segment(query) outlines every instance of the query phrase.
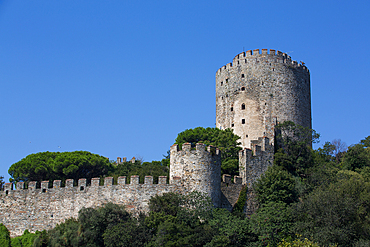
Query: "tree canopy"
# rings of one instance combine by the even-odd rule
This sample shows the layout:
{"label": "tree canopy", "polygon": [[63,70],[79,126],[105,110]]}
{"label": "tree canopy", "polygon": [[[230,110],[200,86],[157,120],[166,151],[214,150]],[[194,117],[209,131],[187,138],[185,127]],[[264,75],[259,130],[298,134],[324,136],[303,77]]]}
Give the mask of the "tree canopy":
{"label": "tree canopy", "polygon": [[73,152],[42,152],[34,154],[30,154],[18,162],[13,164],[8,171],[11,177],[9,181],[32,181],[53,180],[59,179],[63,181],[70,178],[76,181],[80,178],[85,178],[89,179],[105,175],[114,168],[107,158],[102,156],[85,151],[75,151]]}
{"label": "tree canopy", "polygon": [[184,131],[179,133],[175,141],[180,147],[185,143],[191,143],[193,148],[198,142],[214,146],[220,149],[221,153],[222,164],[221,168],[222,170],[222,174],[238,175],[238,152],[242,149],[239,146],[241,143],[237,141],[241,138],[234,134],[232,129],[221,130],[217,128],[209,128],[198,127],[193,129],[188,129]]}

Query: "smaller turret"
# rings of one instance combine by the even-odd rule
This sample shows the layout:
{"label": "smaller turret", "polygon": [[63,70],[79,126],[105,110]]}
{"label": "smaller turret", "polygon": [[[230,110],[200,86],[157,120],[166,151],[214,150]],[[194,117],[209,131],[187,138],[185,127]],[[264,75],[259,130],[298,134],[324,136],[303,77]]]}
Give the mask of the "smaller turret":
{"label": "smaller turret", "polygon": [[206,193],[211,197],[213,204],[218,208],[221,204],[221,188],[220,184],[221,178],[221,155],[219,149],[211,146],[206,147],[204,143],[197,143],[195,150],[192,150],[190,142],[182,145],[182,150],[179,150],[178,144],[171,145],[170,164],[170,184],[173,183],[175,178],[180,178],[182,184],[188,192],[197,191]]}

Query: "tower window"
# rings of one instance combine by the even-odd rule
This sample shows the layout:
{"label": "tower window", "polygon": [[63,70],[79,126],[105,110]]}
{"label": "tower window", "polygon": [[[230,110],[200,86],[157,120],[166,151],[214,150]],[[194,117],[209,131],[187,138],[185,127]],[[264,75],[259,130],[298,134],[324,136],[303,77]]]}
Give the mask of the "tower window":
{"label": "tower window", "polygon": [[233,107],[231,107],[231,111],[233,111]]}
{"label": "tower window", "polygon": [[241,109],[244,110],[245,110],[245,106],[244,102],[241,106]]}
{"label": "tower window", "polygon": [[228,79],[225,80],[227,84],[228,80]]}
{"label": "tower window", "polygon": [[245,91],[245,87],[242,87],[241,90],[244,91]]}
{"label": "tower window", "polygon": [[221,87],[223,85],[223,81],[221,81],[220,85],[221,83]]}
{"label": "tower window", "polygon": [[245,119],[242,119],[242,124],[245,124]]}
{"label": "tower window", "polygon": [[248,138],[248,134],[247,133],[246,138]]}
{"label": "tower window", "polygon": [[231,127],[234,127],[234,124],[232,124]]}
{"label": "tower window", "polygon": [[241,78],[244,78],[244,74],[241,74]]}

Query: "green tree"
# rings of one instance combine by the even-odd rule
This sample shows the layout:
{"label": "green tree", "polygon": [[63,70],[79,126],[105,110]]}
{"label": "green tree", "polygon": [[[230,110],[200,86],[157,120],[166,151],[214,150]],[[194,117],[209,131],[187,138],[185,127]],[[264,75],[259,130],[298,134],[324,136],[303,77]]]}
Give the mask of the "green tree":
{"label": "green tree", "polygon": [[256,194],[257,199],[260,205],[267,204],[270,202],[281,202],[289,204],[298,200],[298,191],[296,185],[299,181],[281,167],[274,165],[269,167],[265,173],[258,179],[254,186],[254,190]]}
{"label": "green tree", "polygon": [[208,222],[208,226],[212,229],[213,235],[212,240],[204,246],[245,246],[249,243],[257,241],[256,235],[252,233],[251,225],[247,217],[242,218],[235,216],[225,209],[217,208],[212,210],[212,215]]}
{"label": "green tree", "polygon": [[259,242],[261,246],[275,246],[283,239],[292,236],[292,231],[293,223],[291,210],[286,203],[280,202],[276,202],[270,201],[259,208],[256,213],[251,216],[251,226],[252,232],[258,236]]}
{"label": "green tree", "polygon": [[125,210],[124,206],[117,205],[112,203],[108,203],[103,207],[95,208],[85,208],[81,209],[79,213],[78,220],[81,225],[81,238],[82,245],[93,247],[104,246],[104,240],[103,235],[106,230],[111,228],[118,224],[131,220],[131,215]]}
{"label": "green tree", "polygon": [[340,246],[352,246],[353,243],[360,241],[365,242],[370,240],[370,183],[364,181],[361,175],[355,172],[346,170],[338,172],[337,181],[325,186],[319,187],[296,204],[293,208],[293,213],[295,224],[295,232],[322,245],[326,246],[337,243]]}
{"label": "green tree", "polygon": [[222,174],[238,175],[238,152],[242,149],[238,146],[241,144],[237,141],[241,138],[234,134],[232,129],[221,130],[217,128],[208,128],[199,127],[192,129],[188,129],[178,134],[175,143],[181,147],[183,143],[191,143],[194,148],[195,144],[200,142],[205,144],[215,146],[219,148],[221,152],[222,164]]}
{"label": "green tree", "polygon": [[10,181],[38,181],[59,179],[64,181],[70,178],[74,179],[77,183],[78,178],[85,178],[89,179],[105,175],[112,170],[112,165],[107,158],[85,151],[75,151],[73,152],[43,152],[29,155],[11,166],[8,171],[11,177]]}
{"label": "green tree", "polygon": [[11,245],[10,234],[8,229],[1,223],[0,224],[0,246],[5,247],[10,247]]}
{"label": "green tree", "polygon": [[359,169],[370,166],[370,136],[368,136],[358,144],[350,146],[345,154],[344,153],[343,160],[341,164],[341,165],[344,169],[353,170]]}
{"label": "green tree", "polygon": [[275,147],[277,150],[274,157],[274,164],[283,167],[290,173],[296,176],[304,177],[308,174],[305,174],[306,169],[312,166],[313,164],[311,149],[312,143],[318,142],[319,135],[313,130],[296,124],[290,121],[285,122],[277,125],[276,128],[277,135],[276,136]]}
{"label": "green tree", "polygon": [[11,246],[14,247],[32,247],[34,244],[36,238],[38,238],[41,233],[42,232],[31,233],[27,230],[26,229],[22,235],[11,239]]}

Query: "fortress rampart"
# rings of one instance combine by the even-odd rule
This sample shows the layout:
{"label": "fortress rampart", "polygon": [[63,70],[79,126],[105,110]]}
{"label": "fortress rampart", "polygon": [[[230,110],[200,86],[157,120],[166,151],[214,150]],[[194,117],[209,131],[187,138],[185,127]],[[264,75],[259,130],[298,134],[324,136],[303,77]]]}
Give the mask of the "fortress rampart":
{"label": "fortress rampart", "polygon": [[310,75],[309,71],[303,62],[299,63],[292,60],[290,56],[279,51],[263,49],[261,54],[259,49],[254,50],[241,53],[234,57],[233,62],[221,67],[216,73],[216,127],[221,129],[232,128],[235,134],[240,135],[243,148],[251,148],[250,141],[255,140],[262,136],[267,136],[273,145],[274,137],[274,127],[277,122],[292,121],[305,127],[311,128],[311,107],[310,84]]}
{"label": "fortress rampart", "polygon": [[4,224],[10,231],[12,236],[21,235],[26,228],[32,232],[37,230],[50,229],[54,227],[68,218],[72,217],[77,218],[79,210],[85,207],[98,207],[110,202],[117,204],[124,205],[129,212],[148,211],[148,203],[150,198],[155,195],[160,195],[168,192],[185,193],[184,189],[180,184],[180,179],[175,177],[170,185],[166,183],[167,177],[163,176],[159,178],[158,184],[153,184],[153,177],[146,175],[144,184],[139,184],[139,176],[131,176],[130,184],[126,184],[126,177],[118,177],[117,185],[113,185],[113,177],[104,178],[104,186],[99,186],[100,178],[92,178],[90,187],[86,185],[86,179],[78,179],[78,186],[73,186],[73,179],[66,180],[65,187],[61,187],[61,180],[54,180],[51,188],[48,181],[41,182],[41,188],[36,188],[36,182],[29,182],[26,190],[24,182],[17,182],[17,189],[13,190],[11,182],[6,184],[3,191],[0,192],[0,222]]}

